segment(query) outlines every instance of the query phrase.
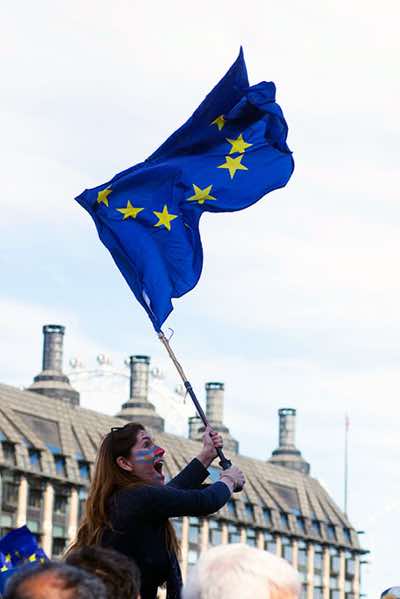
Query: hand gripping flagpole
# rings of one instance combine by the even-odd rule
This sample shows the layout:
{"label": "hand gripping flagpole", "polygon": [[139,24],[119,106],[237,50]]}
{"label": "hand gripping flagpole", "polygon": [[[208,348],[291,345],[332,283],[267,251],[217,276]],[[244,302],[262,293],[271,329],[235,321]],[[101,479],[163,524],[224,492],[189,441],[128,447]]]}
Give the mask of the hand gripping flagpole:
{"label": "hand gripping flagpole", "polygon": [[[191,385],[186,376],[181,365],[177,359],[167,339],[162,331],[157,334],[160,340],[166,349],[180,376],[187,392],[191,398],[200,417],[205,427],[209,427],[210,425],[205,413],[200,404]],[[220,461],[219,463],[224,471],[232,466],[232,462],[226,458],[221,448],[215,448]]]}

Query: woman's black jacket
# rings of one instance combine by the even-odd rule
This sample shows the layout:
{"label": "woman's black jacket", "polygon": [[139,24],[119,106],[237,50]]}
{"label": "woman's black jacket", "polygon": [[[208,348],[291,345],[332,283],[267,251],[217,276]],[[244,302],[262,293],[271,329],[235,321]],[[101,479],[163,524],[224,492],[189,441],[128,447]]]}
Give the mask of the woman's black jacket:
{"label": "woman's black jacket", "polygon": [[198,489],[209,473],[197,459],[193,459],[180,473],[165,486],[155,486],[147,485],[136,488],[122,490],[113,495],[110,501],[110,519],[113,530],[107,528],[103,534],[102,545],[116,550],[134,559],[140,569],[142,581],[141,588],[141,599],[154,599],[157,595],[157,587],[167,581],[172,582],[170,586],[179,585],[179,567],[175,556],[171,556],[167,549],[165,535],[165,523],[168,518],[186,516],[204,516],[218,511],[230,498],[230,490],[223,482],[217,482],[204,488]]}

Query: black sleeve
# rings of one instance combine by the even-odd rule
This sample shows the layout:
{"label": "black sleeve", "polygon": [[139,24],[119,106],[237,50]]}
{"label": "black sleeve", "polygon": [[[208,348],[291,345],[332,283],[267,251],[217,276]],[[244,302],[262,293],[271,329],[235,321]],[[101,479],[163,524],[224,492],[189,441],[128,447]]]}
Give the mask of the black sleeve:
{"label": "black sleeve", "polygon": [[173,487],[179,489],[192,489],[200,487],[209,474],[207,470],[196,457],[176,476],[167,483],[167,486]]}
{"label": "black sleeve", "polygon": [[[185,490],[177,489],[171,486],[146,486],[132,492],[136,495],[131,497],[131,502],[137,502],[138,494],[142,496],[140,501],[141,513],[146,517],[155,517],[164,518],[184,516],[204,516],[218,511],[228,500],[231,494],[229,488],[222,482],[219,481],[203,489],[197,490]],[[129,501],[129,495],[125,498]]]}

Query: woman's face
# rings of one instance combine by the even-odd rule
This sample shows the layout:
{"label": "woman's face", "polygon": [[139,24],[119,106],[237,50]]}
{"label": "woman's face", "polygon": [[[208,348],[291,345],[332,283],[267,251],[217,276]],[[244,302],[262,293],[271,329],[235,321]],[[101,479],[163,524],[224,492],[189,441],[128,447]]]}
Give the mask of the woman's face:
{"label": "woman's face", "polygon": [[165,450],[155,445],[151,437],[147,431],[143,430],[138,432],[136,444],[131,449],[129,459],[135,473],[149,484],[158,485],[163,485],[165,480],[162,472],[163,466],[163,457]]}

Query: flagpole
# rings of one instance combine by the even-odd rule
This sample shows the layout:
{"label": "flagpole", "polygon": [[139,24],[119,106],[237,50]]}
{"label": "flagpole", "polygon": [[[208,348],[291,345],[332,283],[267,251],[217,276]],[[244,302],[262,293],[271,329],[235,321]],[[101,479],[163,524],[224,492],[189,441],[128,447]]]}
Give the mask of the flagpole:
{"label": "flagpole", "polygon": [[348,415],[346,412],[345,419],[345,437],[344,460],[344,512],[347,517],[348,505],[348,443],[349,421]]}
{"label": "flagpole", "polygon": [[[161,330],[158,334],[159,339],[166,349],[180,376],[187,392],[192,400],[197,411],[205,427],[209,427],[210,425],[206,415],[200,404],[192,387],[186,376],[182,367],[175,355],[167,339]],[[226,458],[221,448],[215,448],[220,461],[220,465],[223,470],[230,468],[232,464],[230,460]]]}

